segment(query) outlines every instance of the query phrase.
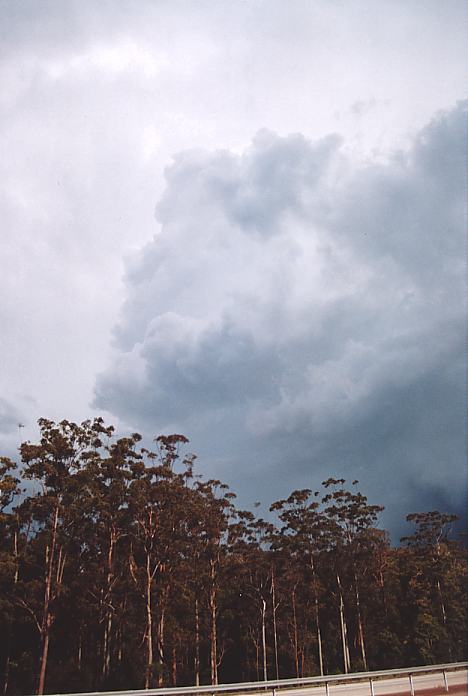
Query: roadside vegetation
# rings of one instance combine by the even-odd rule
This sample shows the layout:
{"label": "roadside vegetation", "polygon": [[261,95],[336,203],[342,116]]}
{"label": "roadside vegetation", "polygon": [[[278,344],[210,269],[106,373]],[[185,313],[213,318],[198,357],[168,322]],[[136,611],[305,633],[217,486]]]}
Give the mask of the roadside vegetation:
{"label": "roadside vegetation", "polygon": [[0,666],[3,694],[85,691],[258,680],[388,668],[468,659],[468,557],[465,545],[451,533],[456,516],[435,511],[408,514],[414,531],[395,548],[377,522],[382,507],[370,503],[359,490],[358,482],[329,478],[319,490],[295,490],[288,498],[272,503],[274,525],[236,507],[234,494],[219,480],[204,480],[197,471],[195,455],[187,454],[187,440],[183,435],[158,436],[151,451],[142,446],[139,434],[119,439],[101,418],[79,424],[41,419],[41,440],[20,445],[20,464],[0,457]]}

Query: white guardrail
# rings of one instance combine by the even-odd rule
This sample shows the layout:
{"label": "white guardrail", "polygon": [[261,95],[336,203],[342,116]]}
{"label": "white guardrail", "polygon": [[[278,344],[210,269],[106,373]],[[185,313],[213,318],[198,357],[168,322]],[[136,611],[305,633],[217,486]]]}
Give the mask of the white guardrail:
{"label": "white guardrail", "polygon": [[[263,693],[268,692],[272,696],[276,696],[277,691],[294,688],[321,686],[326,689],[326,696],[330,696],[330,687],[334,684],[343,684],[355,682],[367,682],[369,686],[369,696],[375,696],[374,687],[374,682],[387,678],[408,677],[408,691],[411,696],[415,696],[415,689],[413,677],[419,674],[438,674],[443,676],[445,692],[449,691],[447,673],[467,669],[468,662],[459,662],[437,665],[432,665],[398,669],[319,676],[250,682],[231,683],[216,685],[188,686],[132,690],[67,693],[66,696],[157,696],[198,695],[216,696],[216,694],[243,693]],[[51,696],[65,696],[57,694]]]}

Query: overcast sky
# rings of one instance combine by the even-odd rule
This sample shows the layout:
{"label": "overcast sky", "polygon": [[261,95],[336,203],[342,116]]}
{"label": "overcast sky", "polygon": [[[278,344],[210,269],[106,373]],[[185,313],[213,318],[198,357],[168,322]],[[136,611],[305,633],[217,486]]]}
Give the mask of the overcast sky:
{"label": "overcast sky", "polygon": [[465,404],[466,114],[468,3],[463,0],[235,0],[72,1],[0,0],[0,108],[1,332],[0,431],[4,453],[14,453],[20,437],[34,439],[37,417],[80,420],[100,414],[124,431],[137,430],[147,437],[175,431],[184,433],[200,458],[199,471],[226,481],[239,493],[241,505],[268,504],[299,487],[315,487],[330,474],[359,479],[373,502],[388,506],[384,521],[396,531],[405,513],[437,507],[461,512],[466,499]]}

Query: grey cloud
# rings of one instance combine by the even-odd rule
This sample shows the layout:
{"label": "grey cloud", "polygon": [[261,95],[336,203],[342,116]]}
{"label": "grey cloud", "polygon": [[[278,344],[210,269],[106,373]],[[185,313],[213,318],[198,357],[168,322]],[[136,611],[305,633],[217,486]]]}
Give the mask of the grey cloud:
{"label": "grey cloud", "polygon": [[320,185],[320,181],[327,173],[327,166],[340,142],[339,136],[330,136],[312,145],[301,134],[280,139],[266,130],[258,134],[254,141],[252,149],[242,160],[235,194],[228,203],[228,211],[234,223],[245,229],[253,229],[263,234],[270,234],[276,230],[283,214],[289,210],[297,212],[301,209],[303,196],[309,195]]}
{"label": "grey cloud", "polygon": [[411,149],[383,163],[357,168],[346,162],[335,136],[312,144],[301,136],[281,137],[261,132],[245,154],[189,152],[179,155],[167,172],[167,188],[157,212],[163,229],[132,261],[127,278],[127,301],[117,328],[116,362],[97,378],[95,405],[153,434],[172,426],[191,437],[193,447],[247,499],[254,491],[269,499],[288,493],[287,487],[318,484],[322,476],[339,473],[360,479],[370,495],[390,508],[386,518],[396,531],[402,514],[441,499],[459,509],[466,493],[463,410],[464,404],[463,231],[462,156],[465,109],[463,103],[449,113],[441,114],[418,135]]}
{"label": "grey cloud", "polygon": [[[187,419],[195,412],[205,411],[212,412],[224,408],[228,410],[239,403],[246,404],[260,393],[264,397],[273,396],[274,391],[270,376],[280,371],[280,361],[278,356],[255,345],[253,338],[248,332],[243,333],[226,320],[216,325],[201,328],[188,318],[169,314],[165,314],[152,321],[144,343],[139,348],[138,356],[133,355],[129,360],[143,361],[143,379],[138,379],[134,372],[130,372],[129,381],[118,382],[120,393],[116,393],[116,386],[112,376],[103,377],[100,383],[101,394],[99,400],[101,407],[110,411],[114,410],[116,399],[131,405],[129,413],[146,421],[148,416],[157,421],[174,422]],[[158,386],[148,391],[148,385]]]}
{"label": "grey cloud", "polygon": [[[464,231],[460,221],[464,213],[464,173],[466,169],[466,155],[464,143],[466,136],[465,102],[451,113],[438,116],[420,132],[409,154],[396,154],[391,165],[372,166],[363,170],[353,183],[348,187],[340,206],[330,208],[325,223],[345,240],[352,234],[360,254],[371,254],[392,259],[402,270],[417,275],[420,280],[440,264],[447,264],[446,272],[459,271],[460,254],[464,241]],[[445,279],[445,275],[436,274],[436,278]]]}
{"label": "grey cloud", "polygon": [[[322,0],[250,2],[171,0],[68,0],[0,0],[1,245],[1,396],[16,408],[27,426],[21,435],[34,440],[33,424],[39,416],[80,420],[88,417],[95,375],[110,367],[98,380],[97,401],[148,434],[170,429],[185,430],[207,468],[250,495],[271,497],[347,463],[351,470],[379,456],[378,471],[384,470],[386,460],[370,435],[380,399],[394,373],[397,396],[409,378],[432,379],[450,354],[460,355],[452,338],[460,322],[460,216],[466,201],[455,189],[461,113],[445,114],[419,135],[412,148],[389,163],[356,168],[343,154],[349,149],[363,158],[399,145],[438,109],[454,103],[466,90],[465,48],[468,4],[460,0],[417,3],[356,1],[339,5]],[[10,434],[2,434],[3,446],[17,456],[18,429],[7,419]],[[168,169],[165,195],[163,169],[174,153],[183,151]],[[136,250],[122,283],[123,257]],[[427,401],[445,403],[435,386]],[[336,136],[322,137],[337,130],[344,136],[344,149]],[[438,452],[429,432],[426,451]],[[456,444],[446,469],[453,473]],[[151,217],[158,199],[158,225]],[[115,361],[110,346],[113,325]],[[449,437],[440,437],[442,451]]]}
{"label": "grey cloud", "polygon": [[3,435],[9,435],[17,429],[21,419],[21,417],[15,406],[3,398],[0,398],[0,433]]}
{"label": "grey cloud", "polygon": [[208,202],[210,216],[214,214],[224,217],[239,229],[246,232],[252,231],[268,236],[277,231],[283,216],[289,209],[299,213],[304,197],[309,197],[327,174],[327,168],[341,141],[337,135],[332,135],[312,144],[299,134],[280,139],[266,129],[257,134],[250,149],[241,158],[224,151],[211,155],[201,152],[184,153],[176,158],[175,163],[167,172],[168,188],[164,197],[157,207],[157,218],[164,224],[170,224],[175,206],[183,208],[190,222],[195,207],[200,212],[200,206]]}

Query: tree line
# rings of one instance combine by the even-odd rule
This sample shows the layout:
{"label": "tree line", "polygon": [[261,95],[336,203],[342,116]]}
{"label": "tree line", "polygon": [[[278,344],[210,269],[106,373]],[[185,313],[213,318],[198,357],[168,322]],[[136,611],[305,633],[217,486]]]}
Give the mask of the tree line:
{"label": "tree line", "polygon": [[0,613],[1,631],[0,665],[3,694],[86,691],[271,679],[397,667],[467,659],[468,611],[468,555],[464,544],[449,537],[456,516],[435,511],[407,515],[414,532],[392,547],[388,533],[376,527],[381,506],[370,504],[354,482],[329,478],[319,491],[299,490],[271,505],[273,524],[235,506],[235,495],[220,480],[205,480],[196,471],[196,456],[184,453],[188,440],[182,435],[158,436],[151,450],[142,446],[140,434],[116,438],[113,427],[98,418],[80,423],[39,420],[40,440],[20,445],[20,466],[7,457],[0,458]]}

